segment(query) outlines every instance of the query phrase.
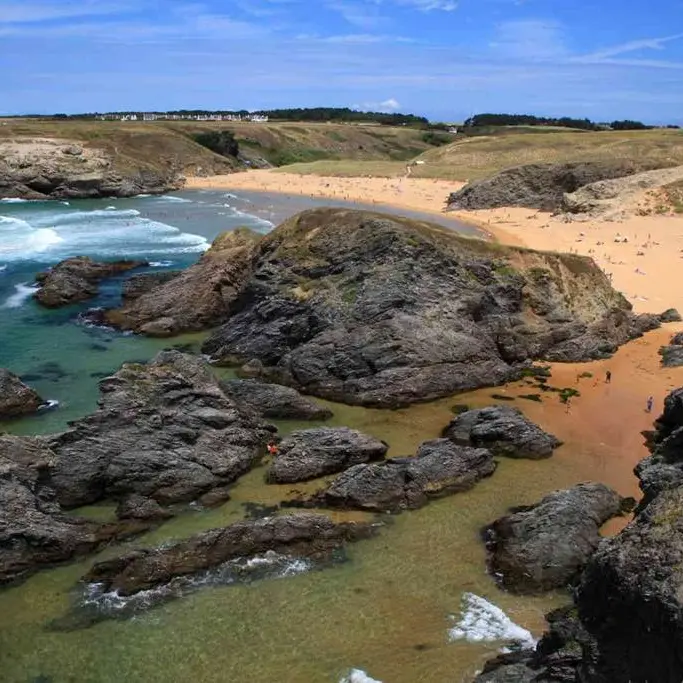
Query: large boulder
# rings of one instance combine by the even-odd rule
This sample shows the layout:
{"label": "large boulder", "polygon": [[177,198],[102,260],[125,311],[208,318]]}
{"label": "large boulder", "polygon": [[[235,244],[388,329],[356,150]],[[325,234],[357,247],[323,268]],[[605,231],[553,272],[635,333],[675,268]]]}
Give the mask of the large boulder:
{"label": "large boulder", "polygon": [[204,532],[173,545],[152,549],[135,550],[120,557],[96,563],[84,577],[85,581],[98,583],[104,591],[115,591],[122,596],[127,596],[168,583],[176,577],[182,577],[215,567],[237,558],[248,558],[270,551],[286,554],[293,557],[317,557],[326,556],[346,542],[368,537],[374,532],[370,525],[361,523],[333,523],[326,515],[303,513],[236,522],[229,526]]}
{"label": "large boulder", "polygon": [[49,308],[55,308],[86,300],[95,297],[98,293],[98,283],[102,280],[149,264],[145,261],[125,260],[110,262],[98,262],[86,256],[77,256],[60,262],[48,271],[38,274],[35,279],[40,285],[40,289],[34,295],[37,301],[42,305]]}
{"label": "large boulder", "polygon": [[255,379],[234,379],[221,382],[221,389],[238,403],[251,409],[264,418],[296,420],[325,420],[332,417],[332,412],[290,387],[265,382]]}
{"label": "large boulder", "polygon": [[[354,404],[394,407],[448,395],[468,389],[499,384],[519,376],[522,364],[534,358],[574,361],[607,357],[620,345],[660,322],[633,316],[629,302],[613,290],[606,276],[590,259],[574,255],[541,253],[465,238],[446,228],[402,218],[344,209],[316,209],[299,214],[262,238],[249,254],[220,267],[220,273],[227,272],[230,285],[229,305],[212,311],[212,324],[222,316],[225,324],[212,333],[201,349],[216,362],[228,364],[255,361],[262,363],[262,378],[293,386],[309,394]],[[192,276],[201,284],[191,286],[180,277],[136,301],[141,302],[177,287],[176,295],[148,314],[138,306],[134,315],[123,315],[124,325],[145,333],[146,322],[162,315],[152,332],[176,329],[167,317],[175,319],[175,300],[192,302],[195,312],[198,296],[195,292],[214,271],[209,264],[198,264]]]}
{"label": "large boulder", "polygon": [[611,489],[601,484],[583,483],[566,490],[551,493],[535,505],[514,509],[512,513],[495,521],[485,530],[489,571],[503,588],[516,593],[537,593],[563,587],[575,581],[600,542],[600,528],[605,522],[621,513],[623,505],[621,497]]}
{"label": "large boulder", "polygon": [[322,427],[294,432],[282,441],[277,454],[267,474],[267,480],[271,483],[290,483],[314,479],[328,474],[337,473],[359,464],[383,459],[388,449],[388,444],[356,430],[345,427]]}
{"label": "large boulder", "polygon": [[520,166],[506,169],[488,178],[471,182],[460,190],[451,194],[448,200],[448,208],[453,210],[466,209],[484,209],[504,207],[524,207],[553,212],[562,206],[565,193],[571,193],[588,184],[607,179],[620,178],[644,170],[657,167],[657,165],[628,159],[599,162],[539,163]]}
{"label": "large boulder", "polygon": [[597,643],[597,656],[594,663],[595,674],[590,680],[602,683],[624,683],[654,681],[665,683],[678,683],[683,677],[683,487],[662,492],[640,512],[632,523],[616,537],[604,541],[587,566],[578,588],[577,603],[582,623]]}
{"label": "large boulder", "polygon": [[492,406],[487,408],[466,411],[458,415],[444,430],[443,436],[459,444],[487,448],[498,456],[517,458],[539,459],[551,456],[553,452],[561,443],[556,437],[546,432],[525,417],[518,409],[506,406]]}
{"label": "large boulder", "polygon": [[153,289],[170,281],[179,276],[184,271],[168,270],[148,273],[142,273],[133,275],[124,281],[122,289],[122,296],[123,300],[129,302],[149,292]]}
{"label": "large boulder", "polygon": [[325,489],[314,496],[311,503],[336,508],[399,512],[404,509],[414,509],[424,506],[430,499],[468,490],[483,478],[492,475],[496,468],[491,453],[487,450],[458,446],[445,438],[422,443],[414,457],[394,458],[377,463],[355,465],[340,475]]}
{"label": "large boulder", "polygon": [[210,373],[200,358],[175,351],[160,352],[149,364],[124,364],[118,372],[100,382],[101,396],[97,412],[72,423],[69,430],[50,439],[50,444],[57,457],[50,479],[61,504],[67,507],[76,507],[108,498],[120,499],[132,494],[138,494],[162,504],[191,501],[211,490],[224,487],[249,470],[262,454],[272,429],[249,411],[244,411],[223,393],[216,378]]}
{"label": "large boulder", "polygon": [[211,248],[201,257],[197,263],[168,281],[160,283],[138,296],[128,297],[122,308],[106,312],[106,323],[127,330],[133,330],[150,336],[165,337],[185,331],[195,331],[209,328],[225,321],[233,310],[245,282],[252,272],[252,262],[259,236],[247,229],[242,228],[222,234],[214,241]]}
{"label": "large boulder", "polygon": [[36,412],[44,402],[39,395],[35,391],[24,384],[19,377],[5,369],[0,368],[0,420],[15,418]]}
{"label": "large boulder", "polygon": [[664,367],[678,367],[683,365],[683,331],[674,335],[668,345],[660,348],[659,352],[662,357],[662,361],[661,362]]}

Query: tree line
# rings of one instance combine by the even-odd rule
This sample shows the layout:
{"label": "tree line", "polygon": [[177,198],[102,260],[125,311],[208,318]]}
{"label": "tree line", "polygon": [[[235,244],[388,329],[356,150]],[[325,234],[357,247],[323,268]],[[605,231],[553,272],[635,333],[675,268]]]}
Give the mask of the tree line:
{"label": "tree line", "polygon": [[593,131],[610,129],[615,130],[642,130],[654,128],[639,121],[629,120],[619,120],[608,123],[597,123],[585,118],[581,119],[568,117],[540,117],[532,115],[506,114],[498,114],[484,113],[468,118],[464,123],[465,129],[502,126],[545,126],[562,127]]}

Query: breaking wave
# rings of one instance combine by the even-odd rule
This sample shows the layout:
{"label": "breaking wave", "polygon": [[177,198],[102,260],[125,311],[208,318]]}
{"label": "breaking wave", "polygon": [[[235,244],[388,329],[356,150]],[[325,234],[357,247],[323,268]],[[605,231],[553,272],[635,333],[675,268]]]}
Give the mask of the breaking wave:
{"label": "breaking wave", "polygon": [[462,600],[461,615],[459,619],[451,617],[455,625],[447,632],[450,641],[465,640],[471,642],[498,642],[515,643],[524,648],[532,648],[536,646],[536,641],[530,632],[512,621],[503,610],[479,596],[469,593],[464,593]]}
{"label": "breaking wave", "polygon": [[2,305],[3,308],[20,308],[39,288],[39,286],[35,284],[26,283],[23,283],[15,285],[15,293],[9,296]]}
{"label": "breaking wave", "polygon": [[351,669],[349,673],[340,679],[339,683],[382,683],[376,679],[370,677],[367,673],[362,670],[358,669]]}

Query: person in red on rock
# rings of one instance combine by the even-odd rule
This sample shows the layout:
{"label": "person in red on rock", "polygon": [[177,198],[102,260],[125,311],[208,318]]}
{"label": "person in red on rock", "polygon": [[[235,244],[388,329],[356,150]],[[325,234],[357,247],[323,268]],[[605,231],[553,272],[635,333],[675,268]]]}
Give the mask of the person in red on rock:
{"label": "person in red on rock", "polygon": [[278,447],[277,446],[274,442],[270,442],[269,444],[268,442],[267,448],[268,454],[272,456],[276,455],[278,451]]}

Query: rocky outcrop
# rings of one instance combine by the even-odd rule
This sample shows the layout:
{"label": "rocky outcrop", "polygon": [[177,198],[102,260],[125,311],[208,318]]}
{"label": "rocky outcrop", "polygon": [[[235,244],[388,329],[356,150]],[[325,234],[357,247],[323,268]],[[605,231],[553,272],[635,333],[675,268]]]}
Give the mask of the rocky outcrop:
{"label": "rocky outcrop", "polygon": [[252,264],[259,236],[246,229],[239,229],[219,236],[210,248],[195,264],[170,281],[155,287],[146,293],[125,302],[123,308],[106,312],[105,318],[107,323],[123,329],[159,337],[171,336],[180,332],[206,329],[225,321],[233,309],[245,283],[252,274]]}
{"label": "rocky outcrop", "polygon": [[273,419],[310,420],[325,420],[332,417],[332,412],[310,399],[302,395],[293,388],[252,379],[243,380],[237,379],[221,381],[221,387],[225,393],[238,403],[249,408],[262,417]]}
{"label": "rocky outcrop", "polygon": [[460,190],[451,194],[448,200],[448,208],[452,210],[469,209],[467,210],[506,207],[524,207],[549,211],[555,211],[563,205],[565,193],[572,193],[582,187],[598,181],[624,177],[656,166],[630,160],[614,160],[602,162],[578,162],[555,164],[534,164],[519,166],[501,171],[489,178],[472,182]]}
{"label": "rocky outcrop", "polygon": [[148,262],[127,260],[111,262],[97,262],[86,256],[78,256],[62,261],[46,272],[37,274],[36,280],[41,286],[34,296],[41,305],[50,308],[55,308],[90,299],[98,295],[98,283],[102,280],[138,268],[147,266]]}
{"label": "rocky outcrop", "polygon": [[129,302],[149,292],[153,289],[170,281],[179,276],[183,271],[164,270],[150,273],[143,273],[134,275],[124,281],[122,289],[122,297],[124,301]]}
{"label": "rocky outcrop", "polygon": [[317,557],[326,556],[346,542],[368,537],[374,532],[370,525],[358,523],[335,524],[325,515],[303,513],[237,522],[224,528],[207,531],[173,545],[151,550],[145,549],[134,551],[120,557],[96,563],[83,580],[97,583],[106,591],[115,591],[123,597],[169,583],[172,579],[206,570],[237,558],[247,558],[268,551],[286,554],[293,557]]}
{"label": "rocky outcrop", "polygon": [[633,206],[629,206],[629,200],[640,195],[646,190],[652,190],[683,179],[683,166],[654,170],[636,173],[627,177],[613,177],[609,179],[600,179],[565,195],[563,199],[561,209],[566,212],[575,216],[581,216],[587,220],[598,218],[605,220],[619,220],[628,216],[633,210]]}
{"label": "rocky outcrop", "polygon": [[592,662],[593,675],[590,680],[602,683],[623,683],[652,681],[674,683],[683,679],[683,590],[683,488],[666,490],[649,504],[623,532],[603,543],[587,566],[579,585],[576,599],[582,623],[597,643],[597,654]]}
{"label": "rocky outcrop", "polygon": [[0,368],[0,420],[16,418],[36,412],[40,406],[44,404],[43,400],[35,391],[24,384],[19,377],[5,369]]}
{"label": "rocky outcrop", "polygon": [[669,344],[660,348],[659,352],[662,357],[662,361],[661,362],[664,367],[678,367],[683,365],[683,331],[673,336]]}
{"label": "rocky outcrop", "polygon": [[[602,540],[583,571],[574,594],[575,607],[554,615],[557,619],[534,652],[517,655],[517,662],[493,661],[484,670],[492,676],[478,681],[520,680],[598,683],[677,683],[683,679],[683,569],[683,387],[667,396],[663,415],[657,420],[655,432],[647,434],[652,456],[640,462],[636,470],[645,495],[636,512],[634,520],[618,535]],[[536,677],[526,679],[530,670]],[[504,678],[515,675],[516,670],[520,678]]]}
{"label": "rocky outcrop", "polygon": [[[499,384],[518,376],[520,364],[537,357],[569,362],[606,357],[624,342],[659,324],[656,319],[635,317],[628,302],[612,289],[606,277],[590,259],[572,255],[543,254],[464,238],[446,228],[390,216],[339,209],[317,209],[296,216],[242,252],[237,264],[231,255],[215,271],[209,263],[222,252],[213,247],[191,273],[192,287],[182,276],[140,298],[129,314],[114,312],[122,326],[154,334],[202,326],[223,316],[227,322],[209,337],[202,350],[219,363],[261,362],[262,377],[324,398],[356,404],[392,407],[423,401],[482,386]],[[219,297],[212,287],[210,314],[200,319],[206,282],[229,273],[229,293]],[[175,305],[187,301],[188,318],[175,314]],[[159,298],[147,312],[140,305]]]}
{"label": "rocky outcrop", "polygon": [[443,436],[458,444],[490,449],[494,455],[515,458],[540,459],[550,457],[554,450],[562,444],[556,437],[546,432],[525,417],[519,409],[505,406],[493,406],[480,409],[466,411],[455,417],[443,432]]}
{"label": "rocky outcrop", "polygon": [[604,523],[622,512],[623,506],[621,497],[611,489],[601,484],[584,483],[570,489],[552,493],[534,505],[515,509],[508,515],[497,520],[485,530],[489,571],[503,588],[519,594],[537,593],[567,586],[574,582],[598,546],[601,538],[599,531]]}
{"label": "rocky outcrop", "polygon": [[576,610],[572,605],[555,610],[547,615],[548,629],[534,650],[523,650],[504,653],[487,662],[479,675],[474,679],[474,683],[574,683],[591,680],[584,678],[577,678],[577,672],[583,669],[583,648],[591,648],[592,640],[578,619]]}
{"label": "rocky outcrop", "polygon": [[66,514],[60,508],[55,491],[50,485],[50,472],[56,457],[44,441],[34,438],[0,434],[0,585],[21,580],[40,568],[63,562],[95,550],[102,545],[149,528],[149,523],[120,523],[102,525]]}
{"label": "rocky outcrop", "polygon": [[308,480],[343,471],[355,465],[383,459],[388,449],[386,443],[358,431],[344,427],[323,427],[294,432],[282,441],[277,454],[267,474],[267,482],[272,483],[290,483]]}
{"label": "rocky outcrop", "polygon": [[431,499],[468,490],[483,478],[492,475],[496,468],[491,453],[487,450],[458,446],[445,438],[422,443],[414,457],[392,458],[379,463],[355,465],[339,476],[325,489],[316,495],[311,502],[316,505],[337,508],[398,512],[404,509],[414,509],[424,506]]}
{"label": "rocky outcrop", "polygon": [[126,364],[114,375],[100,381],[101,396],[97,412],[72,423],[70,430],[49,439],[56,457],[50,480],[63,507],[76,507],[107,498],[121,499],[135,493],[163,504],[192,501],[211,490],[224,487],[249,470],[262,454],[271,429],[250,412],[245,412],[222,392],[217,380],[199,358],[175,351],[164,351],[148,364]]}
{"label": "rocky outcrop", "polygon": [[115,149],[110,153],[101,148],[81,145],[68,140],[52,139],[17,138],[0,141],[0,198],[51,199],[89,198],[115,196],[128,197],[143,193],[156,194],[180,188],[184,181],[170,163],[163,171],[145,163],[131,164],[131,159],[118,156]]}

